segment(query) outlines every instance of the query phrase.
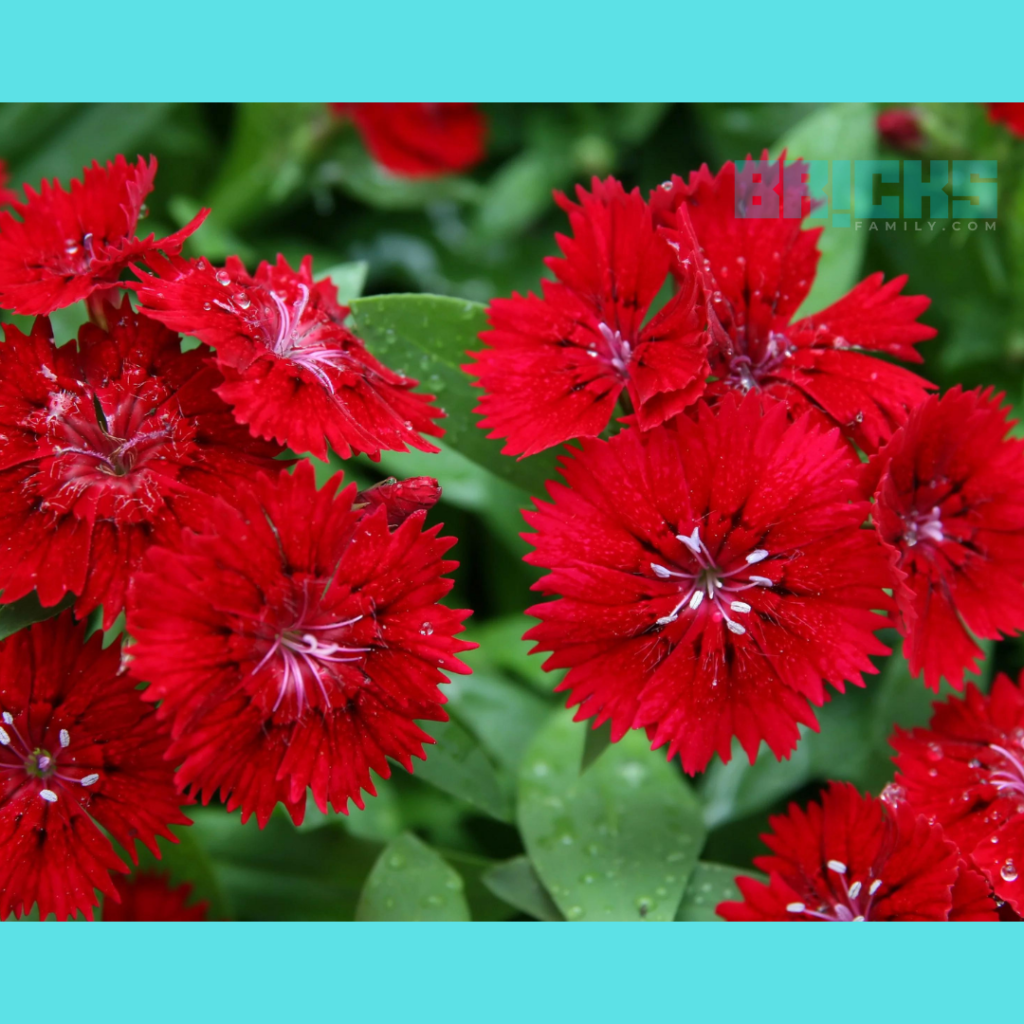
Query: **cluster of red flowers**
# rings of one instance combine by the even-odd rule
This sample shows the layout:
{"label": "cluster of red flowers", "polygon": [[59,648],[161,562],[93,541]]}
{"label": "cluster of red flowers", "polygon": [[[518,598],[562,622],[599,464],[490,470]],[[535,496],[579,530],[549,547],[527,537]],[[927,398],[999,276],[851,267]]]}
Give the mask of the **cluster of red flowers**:
{"label": "cluster of red flowers", "polygon": [[[108,918],[196,918],[206,913],[159,877],[114,883],[110,872],[128,872],[115,843],[134,858],[138,841],[159,856],[158,837],[175,842],[171,826],[189,824],[180,807],[216,796],[264,825],[278,802],[300,823],[309,791],[317,806],[343,812],[373,789],[370,772],[389,776],[389,757],[408,767],[432,740],[415,721],[444,719],[443,671],[467,672],[456,655],[471,645],[455,638],[466,615],[439,603],[451,587],[450,539],[423,521],[440,494],[433,480],[389,481],[360,494],[338,474],[318,491],[311,464],[284,458],[287,448],[326,459],[328,444],[338,456],[436,448],[421,435],[439,436],[442,413],[414,382],[379,363],[345,325],[348,314],[329,279],[315,280],[309,257],[295,271],[281,257],[249,274],[237,258],[218,268],[180,252],[207,213],[165,239],[135,234],[157,171],[156,160],[93,165],[66,190],[57,182],[24,188],[24,201],[2,191],[11,209],[0,213],[0,308],[37,318],[23,330],[8,323],[0,356],[0,600],[8,604],[34,592],[45,609],[73,601],[71,609],[0,642],[0,914],[91,915],[100,889]],[[84,299],[90,316],[75,340],[54,337],[48,313]],[[98,626],[109,629],[124,610],[128,635],[105,647]],[[200,340],[183,349],[178,331]]]}
{"label": "cluster of red flowers", "polygon": [[[869,656],[889,653],[875,632],[896,625],[913,671],[935,690],[943,677],[958,689],[980,653],[974,638],[996,638],[1024,630],[1024,442],[1006,438],[1011,425],[992,391],[954,389],[940,399],[930,382],[893,361],[922,362],[917,346],[936,332],[918,321],[930,300],[902,293],[907,279],[871,275],[826,310],[799,317],[816,275],[818,231],[801,227],[809,206],[797,173],[764,157],[740,173],[734,164],[665,182],[646,198],[611,178],[557,199],[569,218],[572,236],[556,236],[563,255],[550,258],[542,293],[492,301],[485,345],[467,368],[483,391],[480,425],[520,458],[581,438],[561,460],[563,477],[526,517],[534,532],[528,562],[549,571],[534,588],[555,599],[528,610],[541,622],[525,635],[550,656],[546,668],[568,670],[560,686],[581,719],[610,724],[613,742],[637,727],[692,774],[705,769],[715,752],[728,761],[735,738],[753,762],[763,741],[779,759],[790,756],[802,725],[817,729],[814,708],[876,670]],[[1013,904],[1005,865],[1024,861],[1024,832],[1007,815],[981,818],[1003,845],[994,861],[979,824],[946,830],[950,793],[958,786],[955,815],[1024,797],[1024,750],[1007,717],[946,764],[980,764],[940,790],[917,771],[893,807],[837,786],[812,808],[775,821],[770,891],[747,884],[745,908],[726,915],[839,919],[984,916],[995,912],[988,887]],[[908,760],[920,739],[898,740]]]}

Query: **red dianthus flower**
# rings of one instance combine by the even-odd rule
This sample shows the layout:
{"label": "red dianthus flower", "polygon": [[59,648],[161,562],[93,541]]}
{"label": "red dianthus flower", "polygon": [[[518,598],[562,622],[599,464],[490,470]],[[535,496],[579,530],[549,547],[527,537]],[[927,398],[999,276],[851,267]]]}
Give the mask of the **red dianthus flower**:
{"label": "red dianthus flower", "polygon": [[55,346],[48,319],[38,318],[28,336],[12,325],[4,326],[7,342],[0,347],[0,599],[9,603],[36,589],[43,606],[55,605],[68,591],[77,595],[76,612],[80,618],[102,604],[107,629],[122,608],[129,577],[149,542],[168,537],[197,514],[194,502],[209,494],[231,495],[241,477],[259,467],[269,468],[280,449],[253,439],[212,391],[223,380],[203,349],[182,353],[179,338],[160,325],[134,313],[126,297],[120,308],[104,306],[109,333],[90,323],[80,328],[78,345]]}
{"label": "red dianthus flower", "polygon": [[567,689],[579,719],[610,720],[614,740],[633,727],[646,727],[655,747],[667,744],[690,774],[704,769],[716,750],[727,761],[735,735],[752,761],[763,739],[780,759],[796,747],[799,723],[817,727],[812,707],[826,701],[825,681],[842,691],[846,681],[863,686],[862,672],[876,672],[868,656],[889,651],[872,634],[888,621],[873,610],[887,608],[888,565],[883,548],[864,524],[869,511],[856,482],[859,463],[836,431],[823,431],[804,417],[790,424],[784,405],[749,396],[741,402],[730,396],[713,411],[701,402],[696,413],[645,434],[629,429],[606,441],[584,442],[582,454],[562,460],[565,483],[548,485],[553,502],[525,515],[537,532],[527,538],[536,548],[525,560],[552,570],[534,588],[562,599],[528,609],[542,621],[525,635],[552,653],[545,668],[570,668],[559,689]]}
{"label": "red dianthus flower", "polygon": [[1012,134],[1019,137],[1024,137],[1024,103],[987,103],[989,119],[995,123],[1003,123]]}
{"label": "red dianthus flower", "polygon": [[736,880],[745,900],[718,904],[717,913],[730,921],[896,921],[997,920],[996,908],[983,877],[962,861],[955,846],[943,836],[942,829],[917,815],[904,804],[891,807],[880,799],[861,795],[849,783],[834,783],[804,810],[791,803],[787,813],[768,819],[773,832],[762,837],[773,853],[755,858],[754,866],[770,875],[767,884],[743,876]]}
{"label": "red dianthus flower", "polygon": [[114,283],[132,260],[158,249],[177,254],[186,238],[197,229],[209,211],[203,209],[185,228],[161,240],[134,236],[146,197],[152,190],[157,167],[156,158],[130,165],[120,156],[102,168],[97,162],[84,170],[81,183],[75,178],[66,192],[58,182],[43,182],[39,193],[25,185],[26,202],[11,201],[16,215],[0,210],[0,307],[25,315],[43,315],[89,297],[96,288]]}
{"label": "red dianthus flower", "polygon": [[936,691],[943,676],[957,688],[962,688],[964,671],[983,655],[970,635],[991,639],[1024,629],[1024,441],[1005,438],[1012,425],[992,389],[964,392],[956,386],[940,399],[933,396],[921,405],[878,457],[873,471],[881,473],[875,515],[880,537],[893,550],[899,578],[895,593],[901,613],[901,631],[906,638],[905,651],[913,675],[923,671],[925,684]]}
{"label": "red dianthus flower", "polygon": [[407,445],[429,453],[439,450],[419,435],[443,436],[443,430],[432,421],[445,415],[432,404],[432,396],[412,392],[417,382],[392,371],[376,360],[343,324],[350,311],[336,302],[337,288],[327,279],[317,282],[312,277],[312,258],[307,256],[295,272],[280,255],[276,264],[261,263],[253,277],[234,256],[218,271],[206,261],[150,256],[147,261],[155,275],[141,274],[137,292],[146,314],[176,330],[199,338],[216,349],[216,362],[226,378],[217,393],[234,408],[234,416],[256,436],[275,440],[293,449],[327,459],[325,439],[342,459],[357,451],[378,459],[380,450],[407,451]]}
{"label": "red dianthus flower", "polygon": [[353,508],[354,484],[336,495],[340,474],[317,492],[312,465],[302,461],[292,475],[260,476],[252,490],[236,497],[237,509],[222,506],[201,535],[185,531],[174,549],[152,548],[132,590],[128,618],[134,674],[151,682],[145,698],[162,701],[158,714],[172,721],[171,760],[181,765],[176,778],[208,802],[218,789],[230,810],[241,806],[243,821],[254,813],[262,827],[280,800],[297,823],[303,819],[308,786],[318,807],[346,811],[349,799],[362,808],[361,788],[374,793],[369,772],[388,777],[390,756],[411,770],[411,756],[423,757],[422,744],[431,741],[415,720],[446,720],[438,684],[446,682],[441,670],[468,672],[455,654],[474,646],[454,638],[467,614],[438,604],[453,583],[442,575],[458,564],[442,559],[455,540],[438,537],[439,526],[423,531],[424,512],[414,512],[392,531],[385,507]]}
{"label": "red dianthus flower", "polygon": [[118,877],[115,882],[119,902],[105,900],[103,907],[103,920],[107,922],[120,921],[205,921],[208,917],[209,904],[205,901],[191,903],[192,885],[187,883],[172,887],[166,874],[143,871],[126,878]]}
{"label": "red dianthus flower", "polygon": [[[906,276],[884,283],[881,272],[869,277],[827,309],[794,322],[792,318],[811,290],[820,254],[816,246],[821,229],[802,230],[800,217],[787,216],[786,201],[780,201],[779,217],[758,216],[753,196],[741,191],[753,187],[741,179],[740,205],[746,216],[737,216],[737,165],[729,161],[714,178],[705,165],[686,182],[677,176],[652,193],[651,204],[680,258],[675,272],[684,280],[697,273],[710,299],[710,364],[716,380],[709,388],[710,398],[732,391],[760,390],[787,403],[793,416],[810,409],[824,422],[837,426],[864,451],[874,452],[906,418],[908,410],[920,402],[933,385],[908,370],[871,356],[877,351],[916,363],[922,360],[914,345],[935,335],[935,330],[916,321],[930,303],[926,297],[900,295]],[[774,182],[777,193],[781,161],[773,166],[766,161],[762,164],[767,186]],[[787,190],[792,172],[786,172]]]}
{"label": "red dianthus flower", "polygon": [[545,262],[558,280],[542,282],[543,298],[532,294],[492,300],[488,312],[491,328],[480,336],[489,347],[470,356],[477,362],[465,368],[486,392],[475,411],[484,415],[478,426],[507,441],[502,453],[528,456],[575,437],[595,437],[608,425],[620,394],[626,389],[640,429],[649,429],[679,413],[702,395],[708,370],[704,312],[693,278],[646,324],[647,313],[668,276],[673,253],[654,227],[650,210],[637,189],[628,194],[616,179],[593,179],[591,193],[577,186],[578,206],[558,192],[555,199],[568,214],[574,237],[556,236],[565,258],[548,257]]}
{"label": "red dianthus flower", "polygon": [[973,684],[968,686],[965,696],[938,703],[928,729],[897,730],[893,739],[898,773],[892,790],[918,812],[939,823],[967,858],[984,873],[998,897],[1010,903],[1016,912],[1024,914],[1024,691],[1002,674],[995,679],[990,697],[982,694]]}
{"label": "red dianthus flower", "polygon": [[92,919],[96,888],[117,899],[109,871],[128,871],[101,828],[135,858],[137,840],[158,856],[157,835],[175,842],[169,824],[190,824],[180,811],[170,768],[163,759],[168,743],[167,732],[141,698],[134,680],[120,670],[120,644],[103,649],[99,632],[85,642],[85,628],[68,613],[20,631],[0,644],[0,921],[12,913],[21,917],[37,903],[41,918],[54,913],[61,921],[80,912]]}
{"label": "red dianthus flower", "polygon": [[475,103],[331,103],[331,108],[337,115],[351,117],[374,159],[394,174],[409,177],[431,177],[467,169],[483,160],[487,123]]}
{"label": "red dianthus flower", "polygon": [[898,150],[909,151],[919,148],[924,143],[924,137],[919,119],[911,109],[891,109],[878,113],[876,124],[879,134],[888,145]]}

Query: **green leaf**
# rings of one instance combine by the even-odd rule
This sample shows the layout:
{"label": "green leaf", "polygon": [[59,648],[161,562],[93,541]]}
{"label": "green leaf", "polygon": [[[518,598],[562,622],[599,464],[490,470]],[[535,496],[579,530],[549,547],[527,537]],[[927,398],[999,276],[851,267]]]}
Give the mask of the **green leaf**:
{"label": "green leaf", "polygon": [[502,789],[493,766],[476,740],[455,719],[447,722],[421,722],[421,726],[437,741],[426,748],[427,759],[421,765],[417,760],[414,773],[416,777],[466,801],[485,813],[501,821],[510,822],[513,817],[509,799]]}
{"label": "green leaf", "polygon": [[5,639],[22,628],[55,617],[75,603],[75,596],[69,593],[56,605],[44,608],[40,604],[37,595],[35,591],[10,604],[0,605],[0,640]]}
{"label": "green leaf", "polygon": [[269,206],[280,204],[292,195],[302,182],[308,164],[321,141],[329,122],[329,115],[321,104],[277,103],[248,103],[238,105],[228,155],[205,203],[215,212],[210,215],[219,231],[235,230],[265,214]]}
{"label": "green leaf", "polygon": [[205,900],[209,903],[208,918],[212,920],[223,920],[229,918],[229,908],[214,865],[202,844],[191,827],[172,826],[172,830],[178,841],[172,844],[161,838],[159,842],[162,857],[158,860],[150,851],[143,849],[140,854],[138,870],[168,874],[171,886],[187,883],[193,886],[189,904]]}
{"label": "green leaf", "polygon": [[543,494],[544,481],[556,478],[555,454],[547,452],[523,461],[500,455],[501,441],[489,440],[477,424],[478,417],[473,411],[481,395],[460,367],[470,361],[465,353],[483,347],[477,336],[487,327],[484,305],[470,301],[434,295],[388,295],[358,299],[351,303],[353,328],[374,355],[391,368],[420,380],[422,390],[435,395],[449,417],[444,422],[446,444],[480,465],[509,480],[533,494]]}
{"label": "green leaf", "polygon": [[539,733],[526,755],[520,773],[518,819],[529,857],[554,901],[569,920],[672,920],[702,847],[705,833],[699,804],[677,768],[651,749],[642,732],[633,731],[612,747],[582,776],[579,771],[584,744],[584,726],[572,722],[569,714],[560,710]]}
{"label": "green leaf", "polygon": [[483,876],[483,883],[499,898],[519,910],[541,921],[563,921],[563,917],[547,892],[527,857],[519,856],[491,867]]}
{"label": "green leaf", "polygon": [[[480,645],[480,655],[505,672],[527,683],[544,695],[551,695],[564,673],[560,671],[548,672],[543,669],[545,655],[533,655],[529,653],[534,645],[532,641],[523,639],[523,634],[535,623],[534,619],[521,614],[499,617],[480,624],[471,621],[465,637]],[[477,657],[474,652],[469,658]]]}
{"label": "green leaf", "polygon": [[362,260],[337,264],[322,272],[317,271],[316,278],[319,281],[329,277],[338,290],[338,303],[346,304],[361,296],[365,287],[369,266],[367,262]]}
{"label": "green leaf", "polygon": [[[785,150],[789,159],[854,161],[874,158],[877,154],[877,134],[874,105],[865,103],[842,103],[829,105],[814,111],[786,133],[770,150],[773,157]],[[827,225],[819,238],[821,256],[812,290],[793,319],[819,311],[845,295],[857,281],[860,274],[868,238],[867,230],[855,230],[851,211],[850,227]],[[843,197],[842,207],[849,208],[849,197]]]}
{"label": "green leaf", "polygon": [[516,773],[533,736],[550,715],[550,704],[526,689],[509,681],[493,671],[478,668],[477,652],[469,652],[463,656],[473,670],[473,674],[465,677],[454,677],[446,690],[449,700],[449,707],[472,731],[499,765]]}
{"label": "green leaf", "polygon": [[361,840],[338,828],[323,828],[312,831],[298,831],[282,810],[275,813],[262,831],[253,818],[243,826],[237,813],[227,814],[223,808],[190,808],[194,823],[187,831],[205,852],[224,897],[229,917],[240,920],[352,920],[363,883],[382,846]]}
{"label": "green leaf", "polygon": [[356,913],[356,919],[362,921],[469,921],[469,914],[462,878],[441,856],[408,832],[394,841],[381,853],[370,874],[362,891]]}
{"label": "green leaf", "polygon": [[611,722],[607,721],[601,726],[595,729],[591,728],[587,729],[580,769],[581,773],[587,770],[611,744]]}
{"label": "green leaf", "polygon": [[742,896],[734,880],[737,875],[761,877],[755,872],[724,865],[701,861],[697,865],[691,877],[675,917],[676,921],[718,921],[722,920],[715,912],[715,907],[722,901],[742,901]]}
{"label": "green leaf", "polygon": [[148,152],[140,152],[145,143],[153,142],[158,130],[174,108],[172,103],[111,103],[81,106],[71,120],[65,123],[23,162],[18,164],[16,179],[37,187],[42,179],[58,177],[66,188],[71,178],[81,178],[83,168],[95,160],[104,163],[122,154],[131,162],[139,155],[148,156]]}

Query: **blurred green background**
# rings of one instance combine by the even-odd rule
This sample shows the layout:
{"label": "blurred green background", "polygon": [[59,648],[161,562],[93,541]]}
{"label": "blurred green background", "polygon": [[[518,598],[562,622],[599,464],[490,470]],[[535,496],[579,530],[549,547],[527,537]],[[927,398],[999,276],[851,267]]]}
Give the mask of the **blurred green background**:
{"label": "blurred green background", "polygon": [[[384,453],[379,466],[359,457],[343,467],[364,485],[387,474],[435,476],[445,495],[432,517],[460,539],[453,605],[475,609],[467,636],[482,646],[467,657],[475,672],[449,686],[451,723],[430,727],[438,742],[412,777],[398,767],[361,812],[324,817],[313,808],[299,830],[281,813],[263,832],[218,808],[196,809],[196,823],[166,858],[174,878],[190,879],[218,917],[273,919],[425,918],[432,919],[711,919],[714,902],[731,894],[732,866],[748,868],[769,812],[812,796],[825,779],[848,779],[877,793],[892,775],[887,739],[894,725],[924,723],[933,697],[908,675],[897,648],[865,690],[838,697],[820,711],[821,735],[808,733],[790,760],[779,764],[765,751],[752,768],[741,755],[689,782],[636,734],[611,749],[558,709],[555,682],[521,640],[536,573],[522,563],[521,509],[552,470],[550,457],[516,465],[472,427],[469,384],[426,343],[389,344],[366,303],[355,315],[368,344],[386,363],[421,380],[450,412],[451,442],[440,455]],[[214,210],[185,252],[217,261],[236,253],[251,266],[281,251],[293,264],[311,252],[317,275],[330,271],[346,299],[395,292],[427,292],[475,302],[537,288],[544,256],[557,252],[553,233],[567,229],[550,193],[610,173],[645,192],[674,174],[769,150],[816,159],[990,159],[999,165],[999,213],[995,231],[825,231],[820,277],[806,309],[827,305],[870,271],[909,275],[908,291],[933,298],[925,318],[940,334],[924,346],[924,374],[941,386],[995,384],[1016,405],[1024,395],[1024,142],[989,121],[982,105],[915,106],[923,137],[916,149],[898,154],[879,137],[873,105],[485,105],[489,128],[486,160],[469,174],[420,181],[394,177],[372,162],[354,129],[320,105],[0,105],[0,158],[7,162],[13,185],[76,176],[88,161],[154,153],[161,165],[141,234],[179,228],[203,205]],[[1024,662],[1024,648],[1015,640],[989,646],[981,686],[999,669],[1016,675]],[[85,313],[76,306],[53,317],[58,340],[70,339]],[[479,307],[461,303],[468,348],[483,321]]]}

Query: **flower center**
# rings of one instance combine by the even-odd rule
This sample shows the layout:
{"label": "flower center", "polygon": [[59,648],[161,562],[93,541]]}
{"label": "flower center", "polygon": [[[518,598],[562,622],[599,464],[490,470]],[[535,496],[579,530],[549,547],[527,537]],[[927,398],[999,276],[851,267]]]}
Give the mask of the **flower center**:
{"label": "flower center", "polygon": [[324,710],[332,707],[331,692],[343,685],[337,666],[360,661],[371,648],[346,644],[344,634],[364,617],[360,615],[346,620],[322,621],[322,617],[314,615],[311,607],[310,582],[306,581],[303,588],[302,606],[289,625],[266,638],[268,648],[250,675],[256,677],[264,668],[271,671],[276,690],[270,690],[274,700],[271,711],[276,712],[287,698],[294,700],[296,712],[300,714],[319,699]]}
{"label": "flower center", "polygon": [[705,604],[715,620],[724,622],[728,630],[737,635],[746,634],[746,628],[729,614],[746,615],[752,611],[750,604],[737,598],[737,594],[755,587],[773,587],[773,581],[767,577],[756,575],[738,578],[739,574],[749,571],[750,567],[769,557],[769,552],[763,549],[755,549],[745,556],[743,563],[729,570],[724,570],[718,566],[699,534],[699,528],[695,527],[690,535],[678,534],[677,538],[689,551],[697,564],[696,571],[682,571],[670,569],[657,563],[651,563],[651,570],[661,579],[678,579],[683,581],[680,600],[671,612],[657,620],[657,625],[666,625],[676,621],[685,608],[697,614]]}
{"label": "flower center", "polygon": [[[38,792],[39,797],[50,804],[56,802],[61,784],[71,784],[89,787],[99,780],[99,773],[93,773],[80,776],[68,772],[78,771],[73,766],[64,771],[58,770],[58,755],[40,746],[32,747],[17,728],[13,715],[3,711],[0,729],[0,773],[23,771],[32,779],[44,783]],[[70,747],[71,738],[67,729],[61,729],[59,733],[60,751]]]}
{"label": "flower center", "polygon": [[936,505],[927,514],[915,511],[909,513],[903,517],[905,527],[903,535],[903,539],[908,547],[915,547],[919,542],[926,541],[940,543],[945,540],[940,515],[940,508]]}
{"label": "flower center", "polygon": [[872,907],[877,893],[883,883],[882,879],[869,877],[862,881],[847,882],[848,867],[838,860],[828,860],[827,865],[829,873],[835,876],[841,886],[841,892],[834,879],[830,887],[831,897],[823,900],[815,894],[816,906],[812,909],[803,901],[788,904],[786,908],[789,913],[831,922],[861,922],[869,920]]}
{"label": "flower center", "polygon": [[98,397],[59,390],[51,395],[42,423],[30,424],[39,432],[45,434],[56,462],[41,485],[46,506],[67,514],[88,495],[87,507],[98,516],[139,521],[162,505],[160,477],[147,471],[153,461],[171,457],[180,460],[187,449],[182,444],[191,438],[191,427],[177,415],[162,408],[167,395],[166,388],[145,383],[134,393],[117,393],[108,400],[106,412]]}
{"label": "flower center", "polygon": [[277,357],[291,361],[311,373],[330,393],[334,394],[334,385],[326,370],[335,369],[349,360],[348,354],[338,343],[338,339],[324,328],[332,322],[325,314],[318,314],[303,324],[302,320],[309,304],[310,290],[306,284],[299,282],[299,296],[289,305],[275,289],[268,292],[277,310],[277,336],[267,335],[267,345]]}
{"label": "flower center", "polygon": [[759,388],[764,377],[769,375],[785,362],[791,355],[794,350],[787,337],[783,334],[771,331],[765,344],[758,346],[751,352],[733,354],[729,360],[726,378],[728,384],[744,392]]}
{"label": "flower center", "polygon": [[87,231],[81,238],[69,238],[65,240],[63,254],[54,261],[53,271],[61,275],[79,275],[89,273],[94,257],[93,234]]}
{"label": "flower center", "polygon": [[619,330],[613,330],[602,321],[597,327],[606,345],[605,358],[621,377],[627,377],[629,364],[632,356],[632,344],[623,338]]}

